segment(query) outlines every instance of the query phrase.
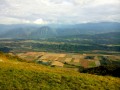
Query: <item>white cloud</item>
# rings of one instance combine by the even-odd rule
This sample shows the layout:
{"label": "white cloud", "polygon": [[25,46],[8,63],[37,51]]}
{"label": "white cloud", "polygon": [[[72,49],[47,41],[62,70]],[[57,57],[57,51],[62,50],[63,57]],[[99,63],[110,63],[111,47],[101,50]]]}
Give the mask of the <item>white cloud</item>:
{"label": "white cloud", "polygon": [[35,24],[47,24],[49,22],[42,20],[44,19],[39,18],[41,19],[38,19],[32,22]]}
{"label": "white cloud", "polygon": [[27,23],[31,23],[29,20],[21,19],[14,18],[6,17],[0,17],[0,24],[18,24]]}
{"label": "white cloud", "polygon": [[[120,0],[0,0],[0,18],[4,17],[4,19],[0,20],[0,23],[2,23],[2,21],[8,23],[28,23],[44,24],[49,23],[73,23],[88,22],[97,22],[95,21],[101,22],[107,20],[105,21],[115,21],[120,22],[120,9],[119,11],[120,5]],[[106,19],[106,17],[110,17],[108,18]]]}

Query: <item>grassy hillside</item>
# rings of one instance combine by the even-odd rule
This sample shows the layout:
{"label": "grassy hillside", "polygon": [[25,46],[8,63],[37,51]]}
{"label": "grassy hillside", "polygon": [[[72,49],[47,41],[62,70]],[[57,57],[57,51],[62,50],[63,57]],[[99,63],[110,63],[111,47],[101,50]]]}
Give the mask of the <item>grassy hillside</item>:
{"label": "grassy hillside", "polygon": [[[8,89],[11,90],[15,89],[20,90],[24,89],[37,90],[87,90],[120,90],[120,78],[116,78],[108,76],[103,77],[103,76],[92,75],[88,74],[84,74],[73,71],[71,71],[67,69],[51,67],[44,66],[33,63],[21,62],[19,61],[23,61],[18,58],[0,53],[0,89],[4,90]],[[18,59],[20,60],[17,60]]]}

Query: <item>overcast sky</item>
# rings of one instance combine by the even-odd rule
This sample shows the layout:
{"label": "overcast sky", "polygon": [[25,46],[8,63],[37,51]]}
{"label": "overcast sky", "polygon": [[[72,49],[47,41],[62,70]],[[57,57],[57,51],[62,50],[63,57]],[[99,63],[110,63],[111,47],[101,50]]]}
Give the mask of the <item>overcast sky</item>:
{"label": "overcast sky", "polygon": [[45,24],[54,23],[58,24],[65,23],[71,24],[74,23],[78,23],[97,22],[120,22],[120,0],[0,0],[0,24],[21,24],[25,23],[36,24]]}

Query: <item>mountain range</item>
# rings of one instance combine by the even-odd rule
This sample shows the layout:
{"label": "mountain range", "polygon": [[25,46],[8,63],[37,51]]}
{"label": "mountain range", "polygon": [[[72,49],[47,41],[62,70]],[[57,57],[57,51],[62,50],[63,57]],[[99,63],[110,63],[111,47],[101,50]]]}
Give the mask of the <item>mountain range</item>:
{"label": "mountain range", "polygon": [[49,38],[65,36],[77,35],[84,34],[90,35],[97,34],[113,32],[119,32],[120,30],[120,23],[114,22],[102,22],[100,23],[86,23],[82,24],[68,25],[66,24],[62,25],[64,24],[58,25],[54,24],[42,25],[36,25],[26,24],[22,25],[24,24],[19,24],[5,25],[1,24],[0,27],[0,38],[4,38],[19,39],[34,39]]}

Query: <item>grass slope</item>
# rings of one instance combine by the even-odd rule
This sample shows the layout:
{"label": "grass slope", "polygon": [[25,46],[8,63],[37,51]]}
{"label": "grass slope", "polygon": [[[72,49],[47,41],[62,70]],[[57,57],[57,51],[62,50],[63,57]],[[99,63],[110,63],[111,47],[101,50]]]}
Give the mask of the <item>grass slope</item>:
{"label": "grass slope", "polygon": [[[120,90],[120,78],[118,78],[107,76],[103,77],[103,76],[92,75],[88,74],[84,74],[73,71],[67,70],[69,69],[56,68],[48,67],[40,65],[33,63],[21,62],[16,60],[15,57],[10,56],[8,54],[7,56],[3,54],[0,54],[0,90],[7,90],[5,89],[14,90],[16,89],[19,90],[27,89],[32,90],[87,90]],[[8,55],[9,57],[8,59]]]}

